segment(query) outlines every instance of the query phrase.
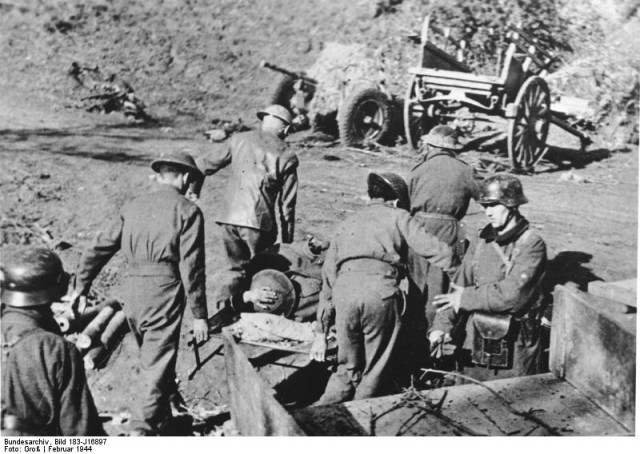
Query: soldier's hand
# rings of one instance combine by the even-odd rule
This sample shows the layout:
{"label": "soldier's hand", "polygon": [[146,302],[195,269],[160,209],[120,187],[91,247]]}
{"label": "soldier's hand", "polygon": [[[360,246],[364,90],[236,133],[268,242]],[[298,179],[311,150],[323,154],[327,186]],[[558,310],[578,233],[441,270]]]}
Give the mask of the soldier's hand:
{"label": "soldier's hand", "polygon": [[202,187],[203,186],[204,178],[196,178],[190,182],[185,195],[186,198],[195,203],[199,200]]}
{"label": "soldier's hand", "polygon": [[451,283],[451,287],[452,291],[447,294],[436,295],[434,298],[433,303],[438,308],[437,312],[441,312],[447,309],[451,308],[457,313],[460,309],[462,293],[463,293],[464,287]]}
{"label": "soldier's hand", "polygon": [[70,302],[71,310],[75,317],[83,314],[86,308],[87,304],[87,300],[86,296],[80,294],[79,290],[74,290],[71,295],[65,296],[61,300]]}
{"label": "soldier's hand", "polygon": [[430,345],[430,356],[435,359],[438,359],[444,356],[448,356],[453,354],[455,350],[456,346],[452,343],[452,339],[449,334],[439,330],[435,330],[430,333],[428,338]]}
{"label": "soldier's hand", "polygon": [[209,337],[209,333],[208,324],[206,319],[194,319],[193,328],[193,334],[195,338],[196,342],[201,342],[206,341]]}
{"label": "soldier's hand", "polygon": [[315,361],[324,362],[326,359],[326,353],[328,345],[325,333],[314,333],[314,339],[310,351],[310,358]]}
{"label": "soldier's hand", "polygon": [[268,308],[268,305],[274,304],[277,300],[277,293],[269,287],[262,287],[245,292],[244,297],[245,302],[250,302],[256,305],[261,308],[266,309]]}
{"label": "soldier's hand", "polygon": [[185,197],[192,202],[195,203],[199,201],[199,194],[196,194],[190,187],[185,194]]}

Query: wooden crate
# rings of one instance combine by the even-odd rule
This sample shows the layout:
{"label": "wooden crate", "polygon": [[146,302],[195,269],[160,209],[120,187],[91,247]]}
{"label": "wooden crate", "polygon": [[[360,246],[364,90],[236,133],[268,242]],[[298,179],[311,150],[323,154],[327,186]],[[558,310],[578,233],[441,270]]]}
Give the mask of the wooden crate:
{"label": "wooden crate", "polygon": [[632,432],[635,426],[636,329],[637,314],[621,311],[621,305],[610,300],[579,291],[575,286],[568,285],[555,287],[550,353],[550,368],[557,376],[566,380],[608,412]]}
{"label": "wooden crate", "polygon": [[610,416],[566,381],[548,373],[538,375],[491,381],[485,383],[506,398],[517,411],[525,413],[530,410],[539,423],[514,414],[489,391],[481,386],[474,384],[442,388],[421,393],[425,398],[438,402],[446,392],[445,400],[439,415],[427,413],[405,405],[399,405],[403,395],[394,395],[320,407],[311,407],[291,412],[294,418],[307,435],[317,435],[440,436],[471,435],[511,436],[586,435],[630,435],[630,431]]}

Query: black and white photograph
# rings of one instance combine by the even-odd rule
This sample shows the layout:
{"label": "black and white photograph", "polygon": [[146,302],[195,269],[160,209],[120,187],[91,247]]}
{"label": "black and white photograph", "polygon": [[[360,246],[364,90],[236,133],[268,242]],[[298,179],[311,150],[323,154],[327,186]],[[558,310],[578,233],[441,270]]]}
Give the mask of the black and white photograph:
{"label": "black and white photograph", "polygon": [[[499,449],[586,449],[636,449],[636,401],[640,51],[640,0],[0,0],[0,229],[1,431],[3,452],[91,453],[152,449],[257,449],[268,452],[347,450],[380,449],[459,449],[494,452]],[[559,444],[558,436],[582,440],[580,445]],[[493,441],[475,445],[468,437],[491,437]],[[411,445],[388,441],[401,436]]]}

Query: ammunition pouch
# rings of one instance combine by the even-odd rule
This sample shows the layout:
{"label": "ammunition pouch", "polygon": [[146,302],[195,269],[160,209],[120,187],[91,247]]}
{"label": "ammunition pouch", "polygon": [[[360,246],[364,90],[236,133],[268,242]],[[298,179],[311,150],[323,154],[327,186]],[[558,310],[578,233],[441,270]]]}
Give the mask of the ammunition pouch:
{"label": "ammunition pouch", "polygon": [[512,368],[514,344],[513,327],[514,323],[511,315],[496,314],[489,314],[481,312],[474,312],[470,318],[472,326],[471,334],[472,336],[472,361],[474,365],[490,368],[496,368],[507,369]]}

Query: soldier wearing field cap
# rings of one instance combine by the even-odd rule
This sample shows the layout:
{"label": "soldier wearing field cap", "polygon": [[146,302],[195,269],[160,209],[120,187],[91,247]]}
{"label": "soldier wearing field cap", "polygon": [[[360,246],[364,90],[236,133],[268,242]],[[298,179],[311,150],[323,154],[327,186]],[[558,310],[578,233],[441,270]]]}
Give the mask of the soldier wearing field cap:
{"label": "soldier wearing field cap", "polygon": [[[441,125],[435,127],[426,135],[422,137],[419,162],[411,171],[409,183],[410,212],[422,225],[424,230],[434,235],[454,249],[460,261],[464,255],[465,235],[459,221],[465,216],[471,198],[477,199],[480,185],[473,168],[455,156],[462,148],[456,131],[448,126]],[[428,324],[432,323],[435,312],[432,302],[434,295],[446,292],[448,288],[448,278],[442,271],[430,265],[428,261],[410,251],[408,263],[410,281],[409,290],[409,298],[413,305],[409,310],[422,310]],[[423,342],[426,334],[423,328],[418,328]],[[420,314],[416,314],[415,320],[420,320]]]}
{"label": "soldier wearing field cap", "polygon": [[181,150],[162,155],[150,165],[156,173],[157,190],[138,197],[123,206],[109,230],[98,235],[93,245],[84,251],[77,270],[74,303],[87,294],[95,277],[114,254],[120,250],[129,263],[123,282],[124,310],[140,350],[142,392],[133,411],[132,429],[135,435],[165,434],[170,424],[171,413],[170,404],[180,400],[175,381],[175,369],[181,323],[185,306],[189,305],[193,315],[193,330],[198,342],[208,338],[205,278],[204,221],[200,208],[184,196],[193,182],[203,177],[191,155]]}
{"label": "soldier wearing field cap", "polygon": [[490,222],[478,234],[465,256],[462,265],[453,278],[451,293],[434,297],[434,305],[439,308],[429,335],[432,355],[438,359],[446,350],[455,356],[457,366],[464,374],[480,380],[488,380],[533,374],[538,372],[540,348],[540,322],[544,308],[542,285],[547,259],[545,243],[539,235],[531,231],[529,223],[519,211],[519,207],[528,202],[518,178],[507,174],[498,174],[485,180],[479,200]]}
{"label": "soldier wearing field cap", "polygon": [[63,338],[51,310],[51,303],[59,300],[67,291],[68,277],[58,256],[46,248],[31,247],[10,253],[4,253],[0,265],[0,293],[2,328],[2,435],[55,436],[95,436],[106,435],[87,384],[82,357],[74,345]]}
{"label": "soldier wearing field cap", "polygon": [[409,248],[443,269],[451,271],[452,253],[450,247],[425,231],[407,212],[408,203],[406,182],[399,176],[391,173],[371,174],[368,178],[368,194],[371,200],[367,206],[347,219],[338,226],[328,249],[322,272],[323,284],[318,311],[318,331],[311,350],[311,359],[324,361],[327,347],[326,336],[335,316],[338,349],[338,370],[332,376],[323,395],[316,405],[325,405],[355,399],[362,399],[381,395],[388,384],[389,367],[400,328],[404,300],[398,285],[403,276],[403,268]]}
{"label": "soldier wearing field cap", "polygon": [[278,236],[278,222],[281,227],[281,243],[291,243],[294,237],[295,209],[298,183],[297,174],[298,160],[294,152],[289,150],[284,140],[290,130],[291,114],[284,106],[272,105],[258,112],[257,116],[262,122],[260,130],[244,132],[232,136],[223,148],[214,149],[202,156],[199,162],[205,175],[210,176],[231,164],[231,172],[223,198],[222,211],[215,221],[222,227],[222,240],[228,268],[223,284],[218,289],[216,304],[220,309],[229,302],[232,295],[240,293],[248,287],[246,268],[252,257],[275,243]]}

